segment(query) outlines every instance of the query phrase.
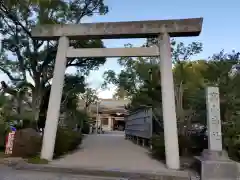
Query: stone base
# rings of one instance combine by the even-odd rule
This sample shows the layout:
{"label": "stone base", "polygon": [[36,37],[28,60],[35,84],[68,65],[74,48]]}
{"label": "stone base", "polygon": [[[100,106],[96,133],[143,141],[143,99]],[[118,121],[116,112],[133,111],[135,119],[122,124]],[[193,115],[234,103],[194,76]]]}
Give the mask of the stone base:
{"label": "stone base", "polygon": [[211,151],[207,149],[206,149],[204,150],[203,151],[201,157],[206,160],[210,160],[217,161],[215,160],[220,161],[229,161],[229,158],[227,152],[225,150],[221,151]]}
{"label": "stone base", "polygon": [[237,180],[239,174],[238,173],[238,168],[236,163],[228,158],[227,153],[223,151],[224,152],[216,152],[205,150],[204,150],[201,157],[195,157],[196,161],[197,159],[196,165],[196,169],[199,173],[201,176],[201,180]]}

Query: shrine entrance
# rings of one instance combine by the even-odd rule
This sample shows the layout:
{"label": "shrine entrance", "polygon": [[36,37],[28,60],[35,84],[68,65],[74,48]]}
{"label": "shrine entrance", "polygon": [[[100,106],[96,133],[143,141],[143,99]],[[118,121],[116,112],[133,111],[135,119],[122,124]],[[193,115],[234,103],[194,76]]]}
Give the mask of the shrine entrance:
{"label": "shrine entrance", "polygon": [[[180,165],[176,117],[174,92],[172,68],[171,51],[170,37],[176,37],[197,36],[201,33],[203,18],[194,18],[192,19],[161,20],[149,21],[115,22],[105,23],[89,23],[77,24],[55,25],[43,25],[32,28],[32,37],[41,40],[59,40],[58,49],[55,64],[53,79],[47,114],[45,129],[41,154],[41,158],[49,160],[52,160],[55,142],[56,133],[58,125],[59,113],[66,66],[67,58],[80,57],[160,57],[161,84],[162,88],[162,101],[164,125],[165,151],[166,155],[166,164],[169,169],[179,169]],[[158,42],[157,46],[151,47],[127,48],[93,48],[75,49],[69,46],[69,40],[94,39],[109,39],[132,38],[151,38],[149,37],[157,38]]]}

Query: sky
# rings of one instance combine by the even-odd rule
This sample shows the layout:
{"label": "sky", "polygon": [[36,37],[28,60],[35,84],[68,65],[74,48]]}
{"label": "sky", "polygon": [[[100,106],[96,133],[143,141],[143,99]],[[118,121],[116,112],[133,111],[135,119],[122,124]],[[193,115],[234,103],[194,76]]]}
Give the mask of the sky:
{"label": "sky", "polygon": [[[94,15],[93,17],[85,19],[84,22],[104,22],[127,21],[154,20],[173,19],[190,18],[203,17],[203,27],[200,36],[196,37],[177,38],[176,40],[181,41],[187,44],[196,41],[203,42],[203,52],[193,59],[202,59],[207,58],[214,53],[219,53],[223,48],[227,53],[233,50],[240,51],[239,43],[240,41],[240,34],[239,36],[240,28],[240,13],[239,9],[240,5],[240,0],[201,0],[197,1],[183,0],[169,0],[165,1],[159,0],[104,0],[105,4],[109,6],[109,13],[103,16],[97,15],[99,16]],[[111,58],[97,71],[92,72],[87,79],[87,81],[91,87],[97,89],[100,98],[111,98],[115,90],[116,89],[112,86],[107,90],[101,90],[100,87],[103,82],[102,76],[104,71],[112,69],[116,72],[120,72],[121,67],[117,63],[117,58]],[[141,46],[145,41],[142,39],[123,39],[119,40],[104,40],[105,47],[123,47],[125,44],[130,43],[137,47]],[[1,79],[6,77],[0,74]]]}
{"label": "sky", "polygon": [[[193,58],[198,59],[202,59],[207,58],[213,54],[220,52],[223,48],[227,53],[233,50],[240,51],[239,43],[240,41],[240,34],[239,36],[240,28],[240,13],[239,9],[240,5],[240,0],[227,0],[229,1],[221,0],[203,0],[199,1],[185,0],[180,1],[178,0],[169,0],[165,1],[157,0],[105,0],[105,4],[109,6],[109,14],[102,16],[95,16],[86,20],[86,22],[103,22],[126,21],[155,20],[174,19],[204,17],[202,32],[198,37],[177,38],[176,41],[181,41],[187,44],[196,41],[203,42],[203,52],[196,57]],[[111,98],[115,89],[114,87],[103,91],[99,89],[103,80],[102,76],[103,72],[110,69],[120,73],[120,67],[117,63],[117,59],[111,58],[97,71],[91,73],[87,81],[90,85],[92,87],[97,89],[101,98]],[[137,47],[143,44],[145,40],[139,39],[123,39],[119,40],[104,40],[105,47],[123,47],[125,44],[130,43]]]}

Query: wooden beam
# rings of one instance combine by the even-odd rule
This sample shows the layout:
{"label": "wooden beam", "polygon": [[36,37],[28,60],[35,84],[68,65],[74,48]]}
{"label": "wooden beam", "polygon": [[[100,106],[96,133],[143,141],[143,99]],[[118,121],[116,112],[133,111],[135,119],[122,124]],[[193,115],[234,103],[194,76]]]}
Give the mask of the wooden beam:
{"label": "wooden beam", "polygon": [[144,48],[145,47],[135,48],[89,48],[77,49],[69,48],[67,52],[67,57],[71,58],[76,57],[155,57],[159,56],[159,52],[157,47],[155,45],[154,47]]}
{"label": "wooden beam", "polygon": [[35,38],[43,40],[56,40],[62,36],[66,36],[72,39],[103,39],[136,38],[142,38],[155,37],[162,33],[169,33],[171,37],[196,36],[200,34],[202,27],[203,18],[192,18],[190,19],[183,19],[161,20],[140,21],[118,22],[113,22],[93,23],[71,24],[62,24],[40,25],[32,28],[31,34]]}

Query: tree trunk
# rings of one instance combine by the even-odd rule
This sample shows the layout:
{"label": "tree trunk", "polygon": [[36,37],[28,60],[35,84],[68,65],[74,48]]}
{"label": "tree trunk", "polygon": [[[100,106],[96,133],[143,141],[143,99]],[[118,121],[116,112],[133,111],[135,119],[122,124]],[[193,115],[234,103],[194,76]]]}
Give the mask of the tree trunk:
{"label": "tree trunk", "polygon": [[183,84],[181,80],[180,84],[175,86],[175,90],[176,104],[176,113],[177,119],[179,123],[179,126],[180,134],[184,134],[184,126],[185,122],[184,124],[185,119],[183,105]]}
{"label": "tree trunk", "polygon": [[[35,123],[37,127],[38,120],[39,122],[40,108],[43,97],[43,94],[41,90],[42,89],[35,89],[35,92],[33,92],[32,101],[32,109],[33,115],[34,125]],[[38,127],[37,128],[38,130]]]}
{"label": "tree trunk", "polygon": [[22,98],[18,96],[17,99],[17,111],[18,115],[22,114],[22,104],[23,106],[22,102]]}

